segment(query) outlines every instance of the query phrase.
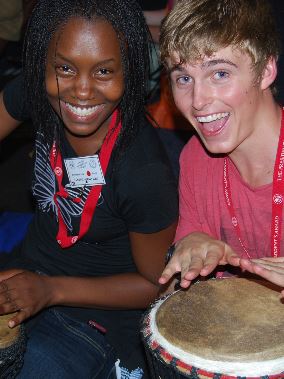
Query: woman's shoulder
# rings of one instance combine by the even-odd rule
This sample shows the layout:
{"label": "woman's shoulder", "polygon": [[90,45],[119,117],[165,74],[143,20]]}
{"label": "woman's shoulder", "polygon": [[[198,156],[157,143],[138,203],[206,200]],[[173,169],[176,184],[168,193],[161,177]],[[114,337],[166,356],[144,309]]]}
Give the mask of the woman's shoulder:
{"label": "woman's shoulder", "polygon": [[174,186],[172,183],[177,183],[172,169],[171,164],[163,145],[154,127],[146,120],[144,120],[136,136],[132,141],[131,146],[128,147],[114,164],[114,171],[116,183],[121,185],[125,191],[130,191],[130,187],[142,187],[158,180],[164,183],[169,183]]}
{"label": "woman's shoulder", "polygon": [[167,155],[161,140],[159,137],[155,127],[144,117],[140,122],[140,126],[138,131],[130,146],[126,150],[122,157],[122,161],[133,164],[136,166],[160,162],[167,165],[168,161]]}

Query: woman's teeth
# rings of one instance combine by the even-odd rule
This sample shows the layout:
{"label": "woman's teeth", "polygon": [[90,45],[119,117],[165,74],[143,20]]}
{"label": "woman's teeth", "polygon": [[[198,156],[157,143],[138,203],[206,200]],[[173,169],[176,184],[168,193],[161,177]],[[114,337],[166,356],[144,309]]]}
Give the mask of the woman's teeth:
{"label": "woman's teeth", "polygon": [[196,118],[199,123],[205,123],[212,122],[218,120],[219,120],[228,116],[229,116],[229,113],[227,112],[225,113],[220,113],[212,114],[207,116],[197,117]]}
{"label": "woman's teeth", "polygon": [[68,103],[65,103],[67,108],[73,113],[77,115],[78,116],[83,117],[88,116],[94,113],[98,108],[98,106],[86,107],[76,107]]}

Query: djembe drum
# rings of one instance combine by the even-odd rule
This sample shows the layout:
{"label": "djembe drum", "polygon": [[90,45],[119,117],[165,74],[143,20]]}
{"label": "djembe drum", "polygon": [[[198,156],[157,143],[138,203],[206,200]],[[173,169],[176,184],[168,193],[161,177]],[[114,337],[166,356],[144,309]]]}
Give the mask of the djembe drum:
{"label": "djembe drum", "polygon": [[279,292],[263,282],[237,278],[211,280],[198,282],[185,291],[180,290],[157,301],[146,314],[143,320],[142,335],[152,378],[159,379],[176,379],[185,378],[200,379],[211,378],[215,379],[244,378],[284,378],[284,305],[281,301]]}
{"label": "djembe drum", "polygon": [[23,328],[22,326],[18,326],[12,329],[8,327],[7,322],[11,318],[12,314],[0,316],[0,379],[12,379],[16,377],[23,363],[24,355],[26,344],[26,340]]}

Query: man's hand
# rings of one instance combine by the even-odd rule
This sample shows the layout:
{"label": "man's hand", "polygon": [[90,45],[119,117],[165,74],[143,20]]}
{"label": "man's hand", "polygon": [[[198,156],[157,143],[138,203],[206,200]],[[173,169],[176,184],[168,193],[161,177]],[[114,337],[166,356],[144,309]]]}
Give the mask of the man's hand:
{"label": "man's hand", "polygon": [[230,264],[234,266],[239,266],[240,258],[230,247],[222,241],[214,239],[205,233],[197,232],[193,232],[179,241],[176,245],[176,249],[172,258],[164,270],[159,280],[160,285],[168,282],[171,277],[178,272],[181,272],[181,281],[180,286],[186,288],[190,285],[191,281],[197,277],[198,275],[205,276],[209,275],[218,265]]}
{"label": "man's hand", "polygon": [[8,324],[11,328],[23,322],[24,320],[37,313],[42,309],[50,305],[51,305],[52,293],[49,277],[31,272],[17,269],[13,269],[1,272],[0,273],[0,314],[8,314],[14,312],[18,313],[10,319]]}
{"label": "man's hand", "polygon": [[[240,259],[240,267],[245,270],[252,273],[256,274],[269,281],[281,287],[284,287],[284,257],[275,258],[269,257],[265,257],[260,259],[254,259],[250,260],[246,259]],[[284,298],[284,289],[281,293]]]}

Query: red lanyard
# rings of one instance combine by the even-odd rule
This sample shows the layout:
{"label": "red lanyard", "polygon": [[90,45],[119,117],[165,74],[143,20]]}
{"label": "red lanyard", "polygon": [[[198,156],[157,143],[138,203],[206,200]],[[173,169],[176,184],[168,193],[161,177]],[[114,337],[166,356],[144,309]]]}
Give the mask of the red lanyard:
{"label": "red lanyard", "polygon": [[282,117],[281,128],[276,158],[273,176],[272,208],[271,236],[271,257],[279,257],[280,255],[281,232],[283,207],[284,185],[283,171],[284,163],[284,110],[282,110]]}
{"label": "red lanyard", "polygon": [[[57,242],[64,248],[72,246],[76,241],[86,234],[92,221],[95,210],[101,191],[103,185],[95,185],[91,188],[83,208],[78,235],[76,236],[68,236],[67,228],[64,222],[58,202],[58,197],[66,198],[70,197],[68,193],[62,184],[63,175],[62,158],[60,151],[57,152],[55,144],[54,143],[50,153],[50,161],[51,167],[55,174],[59,190],[54,195],[54,201],[56,205],[58,213],[58,218],[59,226],[57,236]],[[112,151],[121,128],[121,123],[115,128],[118,113],[116,110],[112,116],[107,135],[103,142],[99,156],[102,170],[104,177],[106,172]],[[76,197],[73,201],[79,201]]]}
{"label": "red lanyard", "polygon": [[[284,180],[283,176],[284,160],[284,112],[282,109],[282,116],[281,127],[275,163],[273,177],[272,200],[272,210],[271,233],[271,257],[279,257],[280,255],[281,232],[284,195]],[[231,190],[230,186],[228,168],[228,158],[224,158],[223,186],[225,200],[231,217],[231,221],[240,243],[248,258],[251,259],[247,248],[242,239],[239,225],[232,202]]]}

